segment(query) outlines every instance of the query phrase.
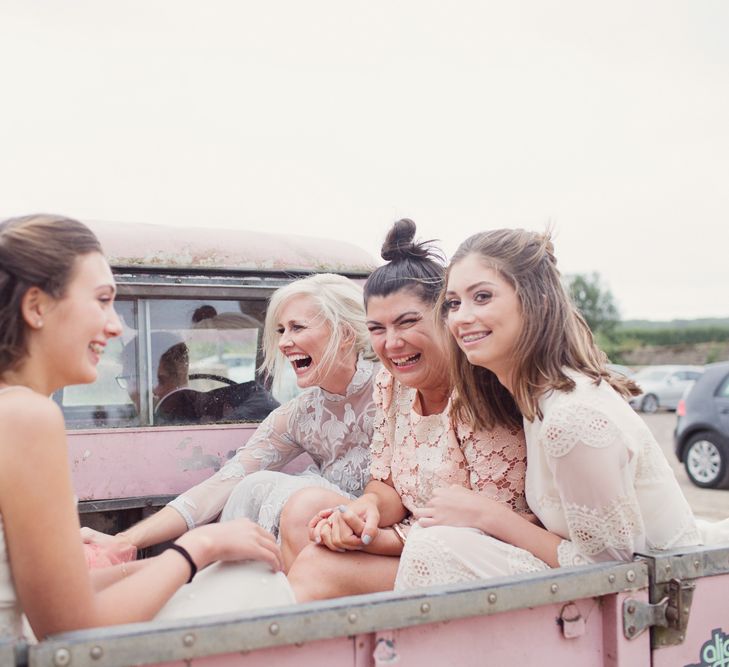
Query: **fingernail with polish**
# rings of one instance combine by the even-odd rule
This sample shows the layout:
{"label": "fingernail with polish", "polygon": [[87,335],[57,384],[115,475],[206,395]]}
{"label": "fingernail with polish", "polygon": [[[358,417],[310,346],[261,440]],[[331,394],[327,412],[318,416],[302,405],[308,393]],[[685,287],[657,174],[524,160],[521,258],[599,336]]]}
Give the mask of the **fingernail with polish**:
{"label": "fingernail with polish", "polygon": [[369,535],[366,534],[362,536],[362,540],[363,544],[368,545],[372,542],[372,537]]}
{"label": "fingernail with polish", "polygon": [[336,509],[343,513],[347,511],[347,507],[344,505],[339,505]]}
{"label": "fingernail with polish", "polygon": [[320,544],[321,543],[321,539],[320,537],[316,537],[314,541],[315,541],[316,544]]}

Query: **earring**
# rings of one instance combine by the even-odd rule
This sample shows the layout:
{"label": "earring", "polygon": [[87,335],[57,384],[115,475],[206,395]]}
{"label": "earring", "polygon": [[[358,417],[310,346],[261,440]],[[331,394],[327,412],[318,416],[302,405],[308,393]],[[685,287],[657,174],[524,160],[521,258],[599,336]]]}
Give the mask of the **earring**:
{"label": "earring", "polygon": [[39,319],[36,324],[36,328],[42,328],[43,324],[43,321]]}

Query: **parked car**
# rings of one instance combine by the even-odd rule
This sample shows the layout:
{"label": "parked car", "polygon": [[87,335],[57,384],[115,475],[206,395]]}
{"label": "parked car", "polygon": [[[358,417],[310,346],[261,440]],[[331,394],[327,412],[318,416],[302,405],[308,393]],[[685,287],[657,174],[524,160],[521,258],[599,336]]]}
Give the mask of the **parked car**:
{"label": "parked car", "polygon": [[676,427],[674,433],[675,451],[678,458],[683,463],[691,481],[699,487],[710,488],[729,488],[729,362],[706,365],[705,371],[678,406]]}
{"label": "parked car", "polygon": [[657,365],[644,368],[634,374],[631,378],[638,384],[642,391],[640,395],[634,397],[629,401],[632,407],[646,413],[653,413],[660,408],[665,408],[675,410],[686,389],[692,385],[701,375],[704,367],[697,366]]}
{"label": "parked car", "polygon": [[609,363],[606,367],[615,374],[620,375],[627,377],[632,377],[635,371],[631,368],[627,366],[621,364]]}

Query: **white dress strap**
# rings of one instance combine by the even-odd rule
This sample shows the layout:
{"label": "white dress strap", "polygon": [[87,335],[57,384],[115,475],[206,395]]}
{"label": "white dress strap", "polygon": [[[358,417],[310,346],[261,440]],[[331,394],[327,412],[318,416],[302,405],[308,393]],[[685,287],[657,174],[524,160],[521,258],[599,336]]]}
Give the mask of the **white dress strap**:
{"label": "white dress strap", "polygon": [[22,389],[32,391],[30,388],[22,385],[11,385],[6,387],[0,388],[0,394],[1,394],[7,391],[15,389]]}

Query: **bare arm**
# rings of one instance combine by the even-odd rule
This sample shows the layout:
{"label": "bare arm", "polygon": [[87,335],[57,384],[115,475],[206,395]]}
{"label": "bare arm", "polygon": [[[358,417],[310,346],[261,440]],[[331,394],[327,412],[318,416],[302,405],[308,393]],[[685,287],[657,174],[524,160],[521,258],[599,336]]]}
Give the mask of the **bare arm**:
{"label": "bare arm", "polygon": [[134,545],[138,548],[142,548],[179,537],[188,530],[186,522],[179,512],[167,505],[159,511],[124,531],[117,534],[116,538]]}
{"label": "bare arm", "polygon": [[[79,526],[69,471],[63,420],[59,409],[49,399],[36,395],[29,397],[25,394],[18,400],[5,399],[0,419],[4,426],[0,442],[0,504],[13,576],[21,605],[38,637],[54,633],[97,626],[146,620],[153,616],[190,575],[190,566],[178,552],[168,550],[144,566],[136,566],[127,576],[111,582],[96,593],[86,566],[79,537]],[[276,568],[278,550],[272,537],[243,519],[235,524],[208,526],[189,532],[178,540],[200,568],[217,559],[234,560],[248,558],[264,560]]]}
{"label": "bare arm", "polygon": [[176,538],[191,528],[211,522],[217,518],[235,487],[245,476],[262,469],[278,470],[303,451],[299,445],[286,436],[291,416],[297,410],[295,399],[273,411],[259,426],[250,438],[222,468],[210,477],[182,494],[158,512],[117,535],[118,538],[141,548]]}

